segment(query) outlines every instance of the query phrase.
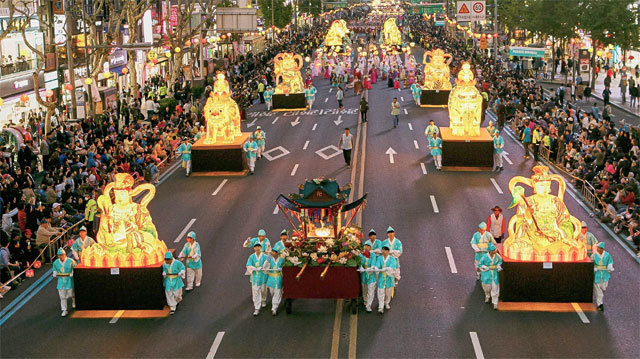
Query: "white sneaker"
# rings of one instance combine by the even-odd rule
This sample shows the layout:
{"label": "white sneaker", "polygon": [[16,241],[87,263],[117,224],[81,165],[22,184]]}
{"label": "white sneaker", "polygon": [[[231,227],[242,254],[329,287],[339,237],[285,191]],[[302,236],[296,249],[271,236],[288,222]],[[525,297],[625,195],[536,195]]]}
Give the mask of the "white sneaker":
{"label": "white sneaker", "polygon": [[378,311],[379,314],[383,314],[384,312],[384,311],[381,307]]}
{"label": "white sneaker", "polygon": [[390,305],[389,304],[385,304],[385,309],[389,310],[390,309]]}
{"label": "white sneaker", "polygon": [[485,303],[489,303],[490,299],[490,297],[485,297],[485,302],[484,300]]}
{"label": "white sneaker", "polygon": [[364,309],[367,310],[365,311],[369,313],[373,311],[372,310],[370,306],[368,306]]}
{"label": "white sneaker", "polygon": [[69,313],[65,310],[63,311],[62,311],[61,315],[62,317],[66,317],[68,314]]}
{"label": "white sneaker", "polygon": [[72,308],[76,309],[74,308],[76,308],[76,304],[74,300],[72,303]]}
{"label": "white sneaker", "polygon": [[266,303],[262,303],[261,306],[262,308],[266,308]]}
{"label": "white sneaker", "polygon": [[277,311],[276,310],[272,310],[272,315],[275,316],[277,315]]}
{"label": "white sneaker", "polygon": [[256,309],[255,311],[254,309],[253,316],[258,316],[259,312],[260,311]]}
{"label": "white sneaker", "polygon": [[498,309],[498,305],[496,304],[495,303],[493,307],[494,309],[495,310],[497,311]]}
{"label": "white sneaker", "polygon": [[201,284],[199,283],[194,286],[199,287],[200,287]]}

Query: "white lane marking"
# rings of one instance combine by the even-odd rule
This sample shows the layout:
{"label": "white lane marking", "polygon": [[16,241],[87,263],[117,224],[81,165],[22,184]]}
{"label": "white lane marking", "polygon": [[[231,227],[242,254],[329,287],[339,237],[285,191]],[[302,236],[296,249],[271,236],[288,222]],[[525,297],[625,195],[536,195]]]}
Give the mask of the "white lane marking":
{"label": "white lane marking", "polygon": [[589,319],[588,319],[583,311],[580,307],[578,303],[572,302],[571,304],[574,309],[580,318],[583,323],[588,324],[590,323]]}
{"label": "white lane marking", "polygon": [[301,122],[299,121],[300,117],[298,115],[295,120],[296,121],[291,122],[291,126],[294,127]]}
{"label": "white lane marking", "polygon": [[317,123],[315,123],[312,129],[312,131],[315,131],[317,126]]}
{"label": "white lane marking", "polygon": [[417,141],[417,140],[412,141],[414,142],[414,145],[416,149],[419,149],[419,145]]}
{"label": "white lane marking", "polygon": [[342,116],[340,114],[338,118],[336,121],[333,122],[337,125],[338,125],[343,122],[341,119]]}
{"label": "white lane marking", "polygon": [[174,241],[174,243],[178,243],[184,237],[196,220],[196,218],[192,218],[180,233],[176,238]]}
{"label": "white lane marking", "polygon": [[511,165],[513,165],[513,163],[510,159],[507,154],[503,152],[502,157]]}
{"label": "white lane marking", "polygon": [[495,188],[499,194],[503,194],[503,191],[498,184],[494,178],[490,178],[491,181]]}
{"label": "white lane marking", "polygon": [[390,146],[389,149],[384,153],[388,155],[389,155],[389,159],[391,164],[393,164],[395,163],[394,159],[394,155],[398,153],[392,148]]}
{"label": "white lane marking", "polygon": [[280,206],[276,205],[274,210],[273,213],[274,215],[279,213],[279,207]]}
{"label": "white lane marking", "polygon": [[478,337],[477,332],[469,332],[470,335],[474,350],[477,359],[484,359],[484,355],[481,348]]}
{"label": "white lane marking", "polygon": [[159,177],[161,177],[157,185],[155,186],[157,187],[161,184],[173,174],[179,168],[182,161],[180,160],[178,160],[175,164],[171,166],[169,170],[162,176]]}
{"label": "white lane marking", "polygon": [[432,204],[434,213],[439,213],[439,209],[434,195],[430,195],[430,199]]}
{"label": "white lane marking", "polygon": [[272,124],[274,124],[278,121],[279,117],[279,116],[275,118],[272,122]]}
{"label": "white lane marking", "polygon": [[124,312],[124,310],[118,310],[114,316],[110,321],[109,324],[115,324],[123,314]]}
{"label": "white lane marking", "polygon": [[214,196],[215,196],[219,193],[223,186],[227,183],[228,179],[224,179],[219,185],[216,189],[212,194]]}
{"label": "white lane marking", "polygon": [[408,113],[407,109],[404,109],[405,116],[406,115],[408,115]]}
{"label": "white lane marking", "polygon": [[329,93],[331,93],[333,89],[332,86],[329,90]]}
{"label": "white lane marking", "polygon": [[299,164],[295,164],[291,173],[291,176],[294,176],[298,168]]}
{"label": "white lane marking", "polygon": [[413,128],[411,123],[408,123],[409,130],[412,131],[413,131]]}
{"label": "white lane marking", "polygon": [[206,357],[206,359],[212,359],[214,358],[217,351],[225,333],[224,331],[219,331],[221,332],[218,332],[211,347],[209,352]]}
{"label": "white lane marking", "polygon": [[401,96],[401,101],[406,101],[403,99],[405,98]]}
{"label": "white lane marking", "polygon": [[445,251],[448,259],[450,268],[452,273],[457,273],[457,268],[453,257],[452,252],[450,247],[445,247]]}
{"label": "white lane marking", "polygon": [[324,101],[325,103],[328,102],[328,97],[324,99],[326,100]]}
{"label": "white lane marking", "polygon": [[249,128],[255,125],[255,124],[258,119],[257,116],[253,121],[247,124],[247,128]]}
{"label": "white lane marking", "polygon": [[306,150],[309,144],[309,140],[307,140],[304,145],[303,148],[303,150]]}
{"label": "white lane marking", "polygon": [[428,174],[427,171],[425,164],[421,162],[421,168],[424,175],[427,175]]}
{"label": "white lane marking", "polygon": [[398,88],[398,91],[401,92],[401,90],[402,89]]}

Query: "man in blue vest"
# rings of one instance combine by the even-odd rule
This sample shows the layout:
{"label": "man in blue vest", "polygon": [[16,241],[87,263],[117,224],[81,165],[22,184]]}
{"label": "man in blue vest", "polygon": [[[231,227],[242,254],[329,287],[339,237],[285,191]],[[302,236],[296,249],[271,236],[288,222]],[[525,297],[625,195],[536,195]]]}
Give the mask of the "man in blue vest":
{"label": "man in blue vest", "polygon": [[268,257],[266,275],[267,275],[266,286],[272,297],[272,315],[275,316],[282,297],[282,288],[283,284],[282,273],[282,267],[284,263],[284,258],[281,257],[278,249],[274,248],[271,252],[271,255]]}
{"label": "man in blue vest", "polygon": [[471,245],[475,252],[474,263],[474,268],[476,268],[476,279],[479,280],[480,278],[480,272],[478,268],[478,264],[484,255],[484,254],[488,252],[489,243],[496,244],[495,240],[492,234],[486,231],[487,226],[485,222],[481,222],[478,226],[478,231],[474,233],[470,242]]}
{"label": "man in blue vest", "polygon": [[249,141],[245,142],[243,146],[243,149],[246,154],[249,169],[252,176],[254,173],[256,158],[258,150],[258,146],[255,141],[255,137],[253,134],[249,137]]}
{"label": "man in blue vest", "polygon": [[502,155],[504,146],[504,141],[502,137],[498,131],[494,131],[493,141],[494,151],[494,161],[496,166],[495,171],[503,171],[503,159]]}
{"label": "man in blue vest", "polygon": [[267,276],[263,270],[268,259],[266,254],[262,253],[262,247],[260,243],[255,243],[253,246],[254,252],[248,259],[246,263],[246,274],[250,275],[250,279],[252,291],[252,298],[254,306],[253,316],[258,316],[261,307],[266,307],[266,286]]}
{"label": "man in blue vest", "polygon": [[377,257],[375,253],[371,252],[371,241],[366,241],[363,246],[364,250],[360,255],[361,261],[361,273],[362,295],[366,311],[370,313],[372,311],[371,306],[376,293],[377,281],[378,274],[375,270],[375,266],[377,262]]}
{"label": "man in blue vest", "polygon": [[613,261],[609,253],[604,250],[605,245],[604,242],[599,242],[596,248],[596,253],[593,253],[591,257],[594,263],[594,289],[596,296],[596,303],[599,310],[604,312],[603,300],[605,290],[606,291],[610,277],[610,272],[614,271],[613,265]]}
{"label": "man in blue vest", "polygon": [[190,175],[191,169],[191,145],[188,141],[187,137],[183,137],[182,142],[178,149],[178,151],[181,155],[182,159],[182,167],[186,170],[185,174],[187,177]]}
{"label": "man in blue vest", "polygon": [[499,291],[499,279],[498,272],[502,270],[501,263],[502,265],[502,258],[497,252],[494,244],[490,242],[488,245],[488,251],[480,260],[477,266],[481,273],[481,279],[482,285],[485,295],[485,303],[487,303],[491,300],[495,311],[498,307]]}
{"label": "man in blue vest", "polygon": [[440,137],[439,137],[437,133],[436,132],[430,140],[429,139],[430,154],[433,156],[434,160],[434,164],[437,170],[440,170],[442,165],[442,141]]}
{"label": "man in blue vest", "polygon": [[377,256],[375,268],[380,270],[377,281],[378,311],[380,314],[384,314],[384,309],[390,309],[390,302],[395,284],[396,271],[398,267],[397,259],[390,255],[390,247],[383,243],[382,250],[382,255]]}
{"label": "man in blue vest", "polygon": [[76,265],[75,261],[67,257],[63,248],[59,248],[57,252],[58,259],[54,261],[52,270],[53,270],[52,276],[57,279],[57,288],[60,299],[62,313],[61,316],[64,317],[68,315],[68,299],[72,298],[72,308],[75,308],[75,303],[73,274],[73,270]]}
{"label": "man in blue vest", "polygon": [[170,308],[170,313],[171,315],[175,314],[176,308],[182,300],[182,289],[184,286],[183,280],[185,277],[185,267],[181,262],[174,259],[171,252],[167,251],[165,255],[165,261],[162,266],[162,274],[164,279],[165,297],[166,295],[167,304]]}
{"label": "man in blue vest", "polygon": [[188,291],[192,290],[195,282],[195,286],[197,287],[201,286],[202,270],[201,249],[199,244],[196,240],[196,233],[192,231],[187,234],[186,242],[179,256],[180,259],[186,258],[186,262],[187,284],[185,290]]}

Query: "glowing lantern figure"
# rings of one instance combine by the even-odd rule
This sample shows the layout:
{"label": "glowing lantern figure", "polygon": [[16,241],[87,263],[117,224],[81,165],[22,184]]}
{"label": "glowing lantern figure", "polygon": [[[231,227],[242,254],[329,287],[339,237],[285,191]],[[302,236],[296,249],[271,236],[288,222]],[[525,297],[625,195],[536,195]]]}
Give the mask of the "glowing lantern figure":
{"label": "glowing lantern figure", "polygon": [[396,18],[390,18],[385,21],[383,28],[383,43],[386,45],[396,45],[398,46],[402,44],[401,34],[396,24]]}
{"label": "glowing lantern figure", "polygon": [[231,93],[229,85],[223,73],[217,73],[217,78],[214,84],[214,88],[204,107],[204,114],[207,124],[206,135],[205,133],[204,144],[216,144],[233,143],[236,136],[241,136],[240,125],[240,114],[239,109],[236,103],[231,97]]}
{"label": "glowing lantern figure", "polygon": [[[82,264],[89,267],[137,267],[157,264],[162,262],[167,249],[166,244],[158,238],[158,234],[150,216],[147,206],[155,194],[156,188],[151,184],[142,184],[133,189],[134,181],[132,176],[126,173],[117,173],[114,181],[106,185],[103,195],[98,198],[98,205],[102,212],[99,229],[96,237],[97,243],[83,251],[81,259]],[[145,191],[148,191],[139,204],[133,202],[132,198]],[[111,201],[111,192],[113,192],[115,201]]]}
{"label": "glowing lantern figure", "polygon": [[[422,88],[425,90],[451,90],[452,86],[450,80],[450,72],[449,65],[452,60],[452,54],[445,54],[443,50],[439,49],[434,50],[425,52],[423,59],[425,77],[424,78],[424,85]],[[431,57],[430,63],[426,61],[427,55]]]}
{"label": "glowing lantern figure", "polygon": [[324,44],[326,46],[343,46],[343,38],[347,35],[348,31],[347,25],[345,20],[335,20],[332,24],[325,37]]}
{"label": "glowing lantern figure", "polygon": [[462,68],[458,74],[456,85],[450,93],[448,103],[450,122],[450,127],[454,136],[479,136],[482,110],[482,96],[475,86],[476,82],[472,71],[468,63],[463,63]]}
{"label": "glowing lantern figure", "polygon": [[[508,237],[503,245],[504,255],[512,259],[528,261],[574,261],[585,260],[587,253],[585,243],[577,238],[581,232],[581,222],[576,218],[570,215],[564,203],[564,196],[566,184],[561,175],[549,174],[549,167],[538,165],[533,168],[534,173],[529,179],[518,175],[509,181],[509,189],[513,197],[511,207],[517,207],[517,213],[510,219],[508,229]],[[524,193],[524,188],[516,184],[521,183],[533,188],[534,194],[526,197]],[[551,181],[558,181],[558,195],[551,194]]]}
{"label": "glowing lantern figure", "polygon": [[304,93],[304,84],[300,70],[303,66],[303,60],[301,55],[290,53],[279,53],[274,60],[274,70],[276,77],[276,83],[275,94]]}

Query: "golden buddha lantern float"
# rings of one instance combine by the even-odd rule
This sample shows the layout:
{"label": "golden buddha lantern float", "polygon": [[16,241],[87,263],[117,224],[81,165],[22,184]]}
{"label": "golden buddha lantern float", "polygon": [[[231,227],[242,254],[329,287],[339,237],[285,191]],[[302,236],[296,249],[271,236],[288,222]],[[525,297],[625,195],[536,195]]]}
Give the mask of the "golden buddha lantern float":
{"label": "golden buddha lantern float", "polygon": [[[102,212],[95,244],[83,251],[81,258],[81,264],[88,267],[115,267],[124,268],[156,265],[162,262],[167,251],[166,243],[158,239],[158,234],[148,210],[147,206],[155,194],[156,189],[154,185],[146,183],[133,188],[134,180],[132,176],[127,173],[117,173],[114,181],[106,185],[103,195],[98,198],[98,205]],[[140,203],[134,203],[132,198],[145,191],[149,191],[142,199]],[[114,200],[112,201],[112,191]]]}
{"label": "golden buddha lantern float", "polygon": [[451,131],[454,136],[480,136],[480,130],[482,111],[482,96],[476,87],[476,81],[470,67],[469,63],[464,62],[455,82],[456,86],[451,90],[448,101],[450,124]]}
{"label": "golden buddha lantern float", "polygon": [[275,94],[304,93],[304,83],[300,71],[303,66],[303,60],[301,55],[290,53],[279,53],[274,60],[274,70],[276,78],[276,83]]}
{"label": "golden buddha lantern float", "polygon": [[234,143],[237,137],[242,135],[240,126],[240,112],[237,104],[231,97],[231,92],[228,81],[226,79],[224,74],[218,72],[213,90],[206,102],[203,111],[207,126],[204,141],[205,145]]}
{"label": "golden buddha lantern float", "polygon": [[383,26],[382,43],[388,46],[400,46],[402,43],[402,37],[400,32],[396,24],[396,18],[390,18],[385,21]]}
{"label": "golden buddha lantern float", "polygon": [[340,19],[338,20],[334,20],[331,25],[325,37],[324,46],[328,47],[335,46],[343,46],[344,42],[344,39],[347,35],[349,31],[345,20]]}
{"label": "golden buddha lantern float", "polygon": [[[424,71],[424,84],[422,89],[427,90],[451,90],[452,86],[450,80],[450,71],[449,66],[452,61],[452,55],[444,53],[444,51],[440,49],[433,49],[435,50],[425,52],[423,57]],[[426,62],[428,55],[430,57],[430,61]]]}
{"label": "golden buddha lantern float", "polygon": [[[556,262],[579,261],[587,259],[587,252],[585,244],[578,237],[581,232],[581,222],[570,214],[564,203],[564,195],[566,188],[566,183],[560,175],[549,174],[549,167],[538,165],[533,168],[534,174],[529,178],[518,176],[512,178],[509,183],[509,189],[513,198],[510,208],[516,207],[516,214],[510,219],[508,229],[508,237],[503,245],[504,256],[511,259],[525,261]],[[525,184],[533,189],[534,195],[525,196],[525,189],[517,183]],[[558,183],[558,195],[551,194],[551,185],[554,180]]]}

